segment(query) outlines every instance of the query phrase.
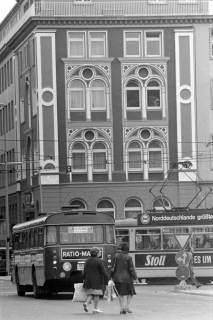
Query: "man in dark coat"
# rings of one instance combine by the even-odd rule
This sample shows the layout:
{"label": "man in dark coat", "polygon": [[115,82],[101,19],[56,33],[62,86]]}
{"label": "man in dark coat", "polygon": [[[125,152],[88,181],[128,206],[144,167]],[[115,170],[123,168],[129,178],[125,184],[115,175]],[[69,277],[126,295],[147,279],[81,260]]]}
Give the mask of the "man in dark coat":
{"label": "man in dark coat", "polygon": [[99,297],[103,295],[104,293],[105,286],[107,285],[109,278],[106,270],[102,261],[98,256],[99,252],[99,249],[94,247],[90,251],[91,256],[86,260],[83,273],[84,284],[84,288],[86,289],[87,296],[87,300],[83,305],[85,312],[88,312],[88,306],[92,301],[93,299],[94,308],[93,313],[98,313],[102,312],[98,307],[99,301]]}

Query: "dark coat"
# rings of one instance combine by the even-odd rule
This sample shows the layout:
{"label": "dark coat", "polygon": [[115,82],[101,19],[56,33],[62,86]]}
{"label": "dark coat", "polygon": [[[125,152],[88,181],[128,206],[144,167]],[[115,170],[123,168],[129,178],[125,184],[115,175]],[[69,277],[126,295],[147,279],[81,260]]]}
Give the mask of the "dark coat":
{"label": "dark coat", "polygon": [[114,270],[112,270],[112,277],[115,282],[124,283],[130,283],[137,279],[137,277],[134,266],[132,261],[132,257],[127,254],[129,253],[125,252],[120,252],[115,255],[113,267]]}
{"label": "dark coat", "polygon": [[84,284],[84,288],[89,289],[102,289],[102,291],[107,284],[109,279],[107,272],[101,259],[97,257],[89,257],[86,261],[84,268],[83,274]]}

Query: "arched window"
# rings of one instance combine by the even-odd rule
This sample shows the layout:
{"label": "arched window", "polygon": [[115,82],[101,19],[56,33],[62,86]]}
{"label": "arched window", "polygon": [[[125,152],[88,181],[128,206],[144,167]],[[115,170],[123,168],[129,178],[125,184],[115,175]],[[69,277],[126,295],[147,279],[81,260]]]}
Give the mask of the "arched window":
{"label": "arched window", "polygon": [[82,144],[84,143],[77,142],[73,145],[72,150],[72,170],[75,171],[86,171],[86,150],[84,145]]}
{"label": "arched window", "polygon": [[86,205],[83,200],[78,199],[74,199],[70,201],[70,205],[76,208],[75,210],[78,210],[87,209],[86,206]]}
{"label": "arched window", "polygon": [[148,82],[147,89],[147,108],[150,108],[157,109],[161,108],[161,90],[159,82],[156,80],[151,80]]}
{"label": "arched window", "polygon": [[96,142],[93,147],[92,153],[93,157],[93,170],[96,171],[102,171],[107,169],[107,154],[105,145],[101,142]]}
{"label": "arched window", "polygon": [[125,218],[137,218],[137,217],[139,213],[143,213],[143,207],[141,201],[137,200],[139,199],[132,198],[128,200],[127,201],[125,204]]}
{"label": "arched window", "polygon": [[141,170],[143,169],[142,156],[142,150],[140,142],[134,141],[130,143],[129,142],[128,149],[128,166],[129,170],[135,171]]}
{"label": "arched window", "polygon": [[106,96],[106,87],[105,82],[99,79],[97,79],[93,81],[91,85],[91,109],[94,110],[105,110],[107,105]]}
{"label": "arched window", "polygon": [[105,212],[111,215],[115,218],[115,210],[114,205],[111,200],[106,199],[102,199],[102,200],[98,202],[97,207],[97,211],[101,212]]}
{"label": "arched window", "polygon": [[167,209],[165,210],[170,210],[171,208],[171,204],[167,199],[163,197],[161,197],[157,198],[155,201],[154,199],[153,205],[153,209],[155,209],[157,211],[161,211]]}
{"label": "arched window", "polygon": [[86,89],[84,83],[80,80],[76,79],[72,81],[71,80],[68,91],[68,105],[70,110],[84,110],[85,108],[86,95],[85,93]]}
{"label": "arched window", "polygon": [[150,171],[161,170],[163,169],[163,157],[162,144],[161,142],[157,140],[154,140],[150,142],[148,148],[148,155],[149,169]]}
{"label": "arched window", "polygon": [[139,108],[140,108],[140,86],[138,81],[134,79],[132,79],[128,81],[126,87],[126,108],[132,109]]}

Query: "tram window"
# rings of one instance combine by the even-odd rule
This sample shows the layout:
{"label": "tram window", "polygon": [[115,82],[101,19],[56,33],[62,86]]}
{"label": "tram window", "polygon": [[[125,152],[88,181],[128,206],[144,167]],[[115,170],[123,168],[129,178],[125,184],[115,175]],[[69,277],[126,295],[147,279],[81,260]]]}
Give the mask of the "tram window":
{"label": "tram window", "polygon": [[169,249],[167,250],[172,249],[170,250],[175,249],[180,249],[180,246],[174,235],[175,234],[163,234],[163,249]]}
{"label": "tram window", "polygon": [[189,228],[187,227],[177,227],[179,228],[175,227],[177,228],[173,227],[175,228],[163,228],[163,233],[166,234],[164,233],[179,234],[185,234],[189,233]]}
{"label": "tram window", "polygon": [[17,250],[20,248],[20,233],[15,233],[13,239],[13,241],[14,249]]}
{"label": "tram window", "polygon": [[54,226],[49,226],[47,227],[46,236],[46,244],[48,245],[52,244],[56,244],[57,240],[56,242],[56,227]]}
{"label": "tram window", "polygon": [[156,250],[161,249],[161,244],[160,229],[151,230],[151,229],[149,230],[136,230],[135,237],[135,246],[136,250]]}
{"label": "tram window", "polygon": [[120,230],[116,230],[116,241],[117,245],[121,244],[123,242],[127,243],[129,247],[129,230],[127,229],[118,229]]}
{"label": "tram window", "polygon": [[114,227],[110,225],[106,225],[106,242],[109,243],[113,243],[115,242]]}
{"label": "tram window", "polygon": [[44,229],[42,228],[38,228],[38,247],[42,247],[44,244]]}
{"label": "tram window", "polygon": [[61,244],[74,243],[103,243],[103,226],[99,225],[88,226],[80,225],[78,226],[60,226],[60,242]]}
{"label": "tram window", "polygon": [[213,231],[212,233],[198,234],[193,234],[192,242],[194,247],[197,249],[204,249],[213,248]]}

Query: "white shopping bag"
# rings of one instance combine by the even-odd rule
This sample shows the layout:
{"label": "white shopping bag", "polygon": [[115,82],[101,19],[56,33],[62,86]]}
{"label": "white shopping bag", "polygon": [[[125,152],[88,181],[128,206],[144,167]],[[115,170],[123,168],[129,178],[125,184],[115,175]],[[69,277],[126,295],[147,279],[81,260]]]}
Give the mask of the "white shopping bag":
{"label": "white shopping bag", "polygon": [[87,295],[85,289],[83,287],[83,283],[78,283],[74,284],[74,290],[75,288],[73,298],[73,300],[71,301],[76,302],[85,302],[87,298]]}

